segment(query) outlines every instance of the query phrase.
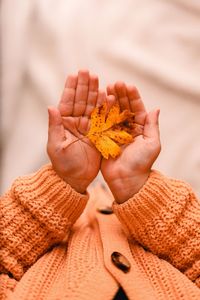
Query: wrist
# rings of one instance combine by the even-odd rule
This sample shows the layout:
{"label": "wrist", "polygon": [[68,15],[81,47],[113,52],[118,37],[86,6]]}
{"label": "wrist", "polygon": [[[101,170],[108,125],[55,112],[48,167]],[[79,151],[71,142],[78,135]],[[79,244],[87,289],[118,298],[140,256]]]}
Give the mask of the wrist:
{"label": "wrist", "polygon": [[89,182],[88,181],[84,181],[80,179],[80,180],[69,178],[63,178],[64,181],[68,184],[77,192],[81,194],[85,194],[88,186],[89,186]]}
{"label": "wrist", "polygon": [[54,171],[55,171],[60,178],[68,184],[77,192],[81,194],[85,194],[88,186],[89,186],[90,182],[89,180],[84,178],[84,180],[80,174],[76,176],[74,174],[73,178],[69,173],[69,175],[65,173],[61,172],[58,170],[53,166]]}
{"label": "wrist", "polygon": [[108,185],[114,197],[116,202],[120,204],[123,203],[136,194],[141,189],[148,179],[149,175],[150,175],[150,171],[140,174],[133,174],[132,176],[124,177],[120,177],[115,179],[110,182],[107,182]]}
{"label": "wrist", "polygon": [[59,176],[68,184],[77,192],[81,194],[85,194],[87,189],[89,185],[89,182],[87,180],[77,179],[69,177],[63,177]]}

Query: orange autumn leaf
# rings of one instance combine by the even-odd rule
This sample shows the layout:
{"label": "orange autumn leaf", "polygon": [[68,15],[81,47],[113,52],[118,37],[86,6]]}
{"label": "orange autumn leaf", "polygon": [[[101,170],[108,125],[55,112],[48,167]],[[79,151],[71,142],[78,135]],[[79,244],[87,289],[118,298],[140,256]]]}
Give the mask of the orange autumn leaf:
{"label": "orange autumn leaf", "polygon": [[133,137],[131,134],[134,122],[134,114],[127,110],[120,112],[120,108],[118,104],[114,104],[110,109],[107,114],[108,107],[106,102],[104,102],[103,105],[94,109],[91,115],[91,125],[89,131],[86,135],[89,139],[101,153],[104,158],[108,159],[109,155],[115,159],[121,152],[120,145],[128,144],[133,141]]}

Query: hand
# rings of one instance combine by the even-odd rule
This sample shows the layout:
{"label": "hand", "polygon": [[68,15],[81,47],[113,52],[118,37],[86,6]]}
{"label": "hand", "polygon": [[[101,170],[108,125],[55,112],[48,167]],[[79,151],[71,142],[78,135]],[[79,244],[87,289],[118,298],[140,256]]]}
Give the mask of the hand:
{"label": "hand", "polygon": [[147,114],[145,108],[138,91],[134,86],[126,86],[123,82],[119,82],[114,85],[108,86],[107,91],[108,95],[114,95],[120,106],[121,110],[127,109],[134,113],[135,113],[135,121],[138,126],[137,129],[136,136],[131,144],[125,145],[120,156],[116,159],[109,158],[109,160],[103,159],[101,165],[101,171],[103,176],[115,198],[118,203],[122,203],[139,191],[146,181],[150,173],[152,165],[159,154],[161,148],[160,143],[158,122],[159,110],[154,111]]}
{"label": "hand", "polygon": [[105,93],[101,92],[98,92],[98,77],[94,75],[90,75],[88,71],[79,71],[78,76],[71,75],[67,79],[62,97],[57,109],[53,107],[49,107],[49,130],[47,147],[47,151],[53,167],[57,174],[69,184],[77,191],[81,193],[84,193],[91,182],[97,175],[100,168],[101,155],[84,135],[88,131],[89,125],[89,119],[92,111],[96,105],[100,105],[105,99]]}

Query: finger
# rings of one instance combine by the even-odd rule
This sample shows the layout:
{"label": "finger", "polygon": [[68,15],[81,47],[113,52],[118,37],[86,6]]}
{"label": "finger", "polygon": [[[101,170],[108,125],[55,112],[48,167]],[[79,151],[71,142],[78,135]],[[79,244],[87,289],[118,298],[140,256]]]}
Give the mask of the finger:
{"label": "finger", "polygon": [[64,127],[62,122],[62,118],[58,109],[54,107],[48,107],[49,122],[48,131],[48,142],[58,144],[59,142],[63,142],[65,139],[65,134]]}
{"label": "finger", "polygon": [[74,105],[73,110],[73,116],[81,116],[84,114],[86,107],[88,95],[89,81],[89,71],[85,70],[80,70],[78,74],[78,78],[77,89],[76,89]]}
{"label": "finger", "polygon": [[158,109],[155,110],[148,113],[145,121],[144,130],[144,138],[149,138],[154,139],[159,141],[160,140],[159,125],[159,116],[160,110]]}
{"label": "finger", "polygon": [[88,117],[84,116],[80,118],[79,125],[79,129],[80,127],[79,131],[82,135],[86,135],[89,129],[90,125],[90,123]]}
{"label": "finger", "polygon": [[117,102],[118,99],[118,96],[116,90],[115,91],[115,86],[112,84],[111,84],[107,86],[107,95],[114,95]]}
{"label": "finger", "polygon": [[77,85],[77,79],[78,79],[77,75],[69,75],[67,78],[65,85],[65,87],[60,101],[58,105],[58,109],[60,110],[61,116],[68,116],[72,115],[73,111],[74,102],[75,98],[75,94]]}
{"label": "finger", "polygon": [[116,104],[116,99],[114,95],[111,95],[107,96],[107,111],[108,113],[110,109],[114,104],[115,102]]}
{"label": "finger", "polygon": [[91,114],[96,105],[98,94],[98,85],[99,87],[98,77],[95,75],[90,75],[89,86],[88,96],[87,101],[85,112],[84,114],[89,117]]}
{"label": "finger", "polygon": [[146,110],[144,104],[138,91],[136,87],[132,86],[127,86],[127,95],[129,99],[129,103],[131,111],[134,113],[135,113],[135,122],[141,125],[144,125],[146,116]]}
{"label": "finger", "polygon": [[96,106],[99,107],[106,101],[106,94],[103,90],[99,90],[98,93],[97,99]]}
{"label": "finger", "polygon": [[117,98],[120,106],[121,111],[125,110],[126,109],[130,110],[129,99],[127,96],[126,87],[125,83],[120,81],[115,84],[115,90],[117,94]]}

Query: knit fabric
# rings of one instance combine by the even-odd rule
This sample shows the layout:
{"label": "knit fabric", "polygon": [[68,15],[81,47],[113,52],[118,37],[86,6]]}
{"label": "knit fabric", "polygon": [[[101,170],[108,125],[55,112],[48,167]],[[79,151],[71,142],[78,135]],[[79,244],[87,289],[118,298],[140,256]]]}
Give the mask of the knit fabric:
{"label": "knit fabric", "polygon": [[[34,174],[18,178],[13,184],[11,188],[0,200],[0,300],[56,300],[69,299],[88,300],[113,299],[121,285],[129,299],[137,300],[200,299],[200,229],[199,225],[200,215],[200,205],[191,188],[183,182],[166,177],[156,171],[152,171],[146,183],[138,193],[122,204],[117,204],[109,193],[99,186],[92,189],[85,195],[79,194],[58,177],[50,165],[46,165]],[[131,266],[129,272],[125,273],[111,262],[111,255],[115,250],[125,256]],[[114,213],[106,215],[100,212],[98,208],[112,205]]]}

